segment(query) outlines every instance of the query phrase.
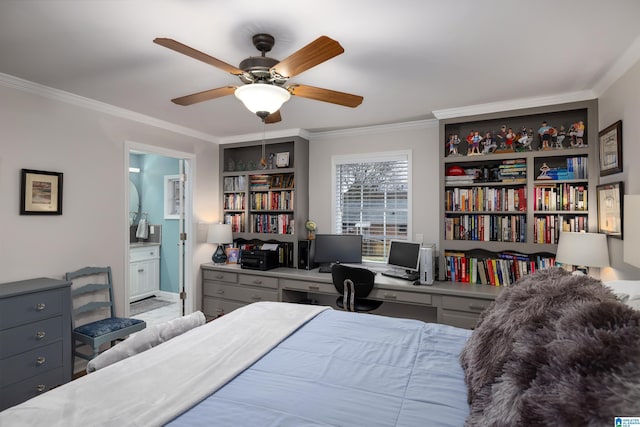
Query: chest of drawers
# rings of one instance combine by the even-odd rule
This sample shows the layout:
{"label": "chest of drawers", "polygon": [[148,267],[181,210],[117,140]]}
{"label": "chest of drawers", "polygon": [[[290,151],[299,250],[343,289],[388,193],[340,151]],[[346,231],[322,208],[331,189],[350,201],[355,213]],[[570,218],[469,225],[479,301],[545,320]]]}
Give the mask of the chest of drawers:
{"label": "chest of drawers", "polygon": [[70,282],[45,278],[38,278],[29,280],[0,284],[0,411],[27,400],[52,388],[70,381],[72,373],[71,334]]}

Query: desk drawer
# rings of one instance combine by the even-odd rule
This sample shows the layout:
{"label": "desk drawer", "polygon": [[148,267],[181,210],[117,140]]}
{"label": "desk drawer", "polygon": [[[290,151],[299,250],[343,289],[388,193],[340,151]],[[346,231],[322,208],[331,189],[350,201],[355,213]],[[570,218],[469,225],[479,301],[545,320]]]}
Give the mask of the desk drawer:
{"label": "desk drawer", "polygon": [[50,317],[62,314],[63,297],[68,297],[68,289],[53,290],[22,295],[6,298],[0,300],[0,330],[10,328],[19,325],[41,320]]}
{"label": "desk drawer", "polygon": [[474,329],[479,319],[479,315],[472,314],[467,312],[453,311],[443,310],[441,323],[444,324],[461,328],[470,329]]}
{"label": "desk drawer", "polygon": [[239,283],[241,284],[278,289],[278,279],[274,277],[269,277],[256,275],[242,274],[238,274]]}
{"label": "desk drawer", "polygon": [[0,411],[23,402],[41,394],[53,388],[66,382],[64,372],[64,368],[61,367],[42,374],[8,386],[0,388]]}
{"label": "desk drawer", "polygon": [[203,270],[203,280],[209,280],[221,282],[238,283],[238,273],[230,272],[219,271],[207,270]]}
{"label": "desk drawer", "polygon": [[385,289],[376,289],[375,286],[367,298],[369,298],[378,300],[404,302],[421,305],[432,305],[432,299],[431,295],[423,293],[415,293]]}
{"label": "desk drawer", "polygon": [[204,295],[220,298],[235,300],[250,303],[261,301],[278,301],[278,292],[269,290],[247,287],[236,285],[228,285],[220,283],[205,283],[203,290]]}
{"label": "desk drawer", "polygon": [[234,310],[242,307],[247,305],[246,303],[224,300],[204,296],[203,301],[203,312],[207,317],[211,317],[215,318],[224,314],[227,314]]}
{"label": "desk drawer", "polygon": [[11,384],[43,373],[62,366],[63,342],[59,341],[48,345],[10,357],[0,361],[0,374],[3,384]]}
{"label": "desk drawer", "polygon": [[56,317],[2,331],[0,331],[0,359],[4,359],[31,349],[43,346],[62,339],[63,328],[61,315]]}
{"label": "desk drawer", "polygon": [[454,310],[479,314],[487,308],[491,304],[492,300],[480,299],[464,297],[442,296],[442,305],[444,309]]}
{"label": "desk drawer", "polygon": [[315,293],[334,294],[338,294],[333,284],[305,281],[286,279],[282,279],[280,283],[282,289],[291,290],[296,290]]}

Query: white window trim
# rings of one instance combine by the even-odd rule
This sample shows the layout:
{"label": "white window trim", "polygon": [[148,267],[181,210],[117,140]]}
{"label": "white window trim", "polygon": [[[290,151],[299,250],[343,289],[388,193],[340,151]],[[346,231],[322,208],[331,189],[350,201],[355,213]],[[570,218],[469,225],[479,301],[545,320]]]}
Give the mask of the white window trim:
{"label": "white window trim", "polygon": [[331,159],[331,225],[332,233],[336,233],[335,227],[336,225],[336,213],[337,209],[336,202],[336,169],[337,165],[353,163],[354,162],[366,162],[385,161],[402,160],[407,159],[408,163],[408,185],[407,192],[408,196],[407,207],[407,233],[409,241],[413,241],[413,224],[412,205],[413,195],[412,186],[413,179],[412,164],[412,150],[399,150],[395,151],[368,153],[364,153],[343,155],[333,155]]}

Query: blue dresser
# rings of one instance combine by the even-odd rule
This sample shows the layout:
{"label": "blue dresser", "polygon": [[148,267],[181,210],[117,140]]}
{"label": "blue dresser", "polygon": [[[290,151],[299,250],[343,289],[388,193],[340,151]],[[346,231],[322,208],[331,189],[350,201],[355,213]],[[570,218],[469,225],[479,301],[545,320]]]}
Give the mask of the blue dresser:
{"label": "blue dresser", "polygon": [[71,312],[70,282],[46,278],[38,278],[8,283],[0,284],[0,410],[13,406],[40,394],[52,388],[70,381],[72,373]]}

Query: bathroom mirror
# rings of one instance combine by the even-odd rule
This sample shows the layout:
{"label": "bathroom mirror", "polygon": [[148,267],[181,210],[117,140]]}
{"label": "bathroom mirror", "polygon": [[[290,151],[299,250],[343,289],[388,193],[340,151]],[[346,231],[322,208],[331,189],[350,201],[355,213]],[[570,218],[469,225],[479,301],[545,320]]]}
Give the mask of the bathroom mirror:
{"label": "bathroom mirror", "polygon": [[137,222],[140,210],[140,206],[139,195],[137,188],[134,183],[130,181],[129,191],[130,195],[129,208],[129,215],[130,225],[134,225]]}

